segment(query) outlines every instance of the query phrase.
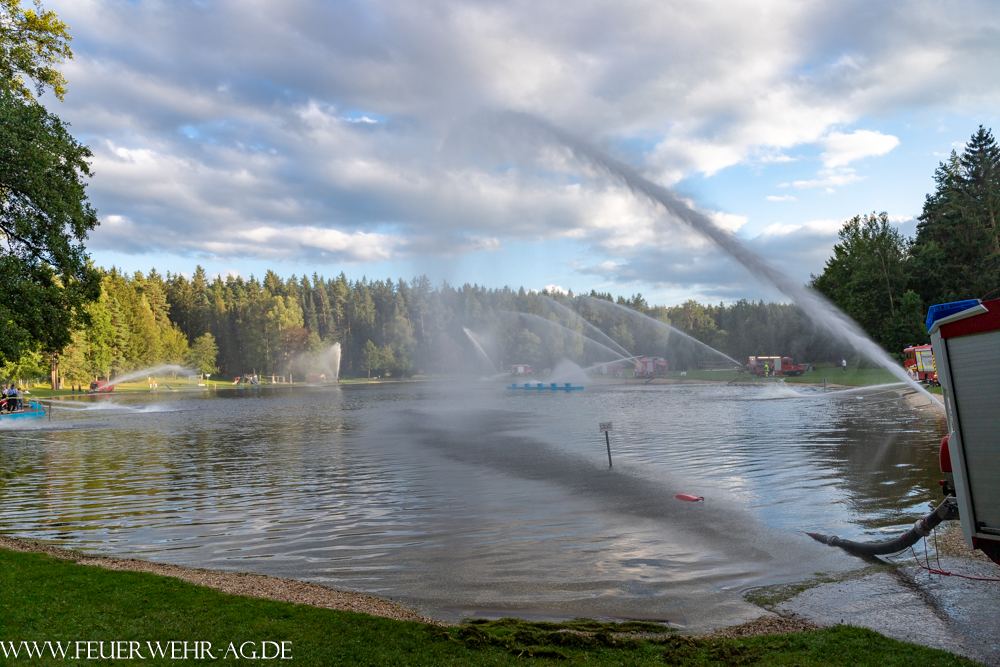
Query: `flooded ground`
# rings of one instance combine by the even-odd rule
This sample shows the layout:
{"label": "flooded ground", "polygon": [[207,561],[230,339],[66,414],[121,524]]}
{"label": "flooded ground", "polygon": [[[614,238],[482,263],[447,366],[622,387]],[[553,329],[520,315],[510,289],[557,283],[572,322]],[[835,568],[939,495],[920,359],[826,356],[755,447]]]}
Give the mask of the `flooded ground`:
{"label": "flooded ground", "polygon": [[[0,430],[0,531],[108,555],[134,556],[199,567],[292,577],[387,597],[439,618],[512,614],[533,617],[589,616],[662,619],[692,629],[739,621],[754,614],[740,594],[751,587],[859,567],[860,561],[810,540],[802,531],[815,530],[844,537],[880,539],[903,531],[938,498],[937,445],[945,429],[943,412],[913,408],[887,388],[824,393],[821,388],[595,384],[575,393],[510,391],[493,382],[353,386],[307,389],[116,395],[57,402],[53,421]],[[611,470],[600,421],[613,421]],[[704,503],[685,503],[673,497],[680,492],[706,497]]]}

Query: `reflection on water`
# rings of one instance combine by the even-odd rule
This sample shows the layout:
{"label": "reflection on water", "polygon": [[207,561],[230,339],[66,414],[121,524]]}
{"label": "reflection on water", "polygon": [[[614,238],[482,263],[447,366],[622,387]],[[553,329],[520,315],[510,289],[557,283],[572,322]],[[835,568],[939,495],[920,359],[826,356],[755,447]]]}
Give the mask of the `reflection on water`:
{"label": "reflection on water", "polygon": [[[937,499],[937,445],[945,425],[937,412],[913,409],[893,393],[823,393],[821,389],[682,385],[654,386],[595,385],[573,394],[512,392],[484,382],[458,386],[384,385],[290,391],[236,391],[200,394],[119,395],[57,404],[54,421],[0,432],[0,531],[108,554],[133,555],[202,567],[288,576],[389,597],[444,618],[486,609],[501,612],[667,619],[694,628],[747,615],[739,593],[748,587],[857,566],[859,562],[836,550],[819,547],[800,531],[815,530],[861,539],[899,532]],[[613,421],[611,470],[598,421]],[[673,499],[678,492],[705,496],[705,503],[689,504]]]}

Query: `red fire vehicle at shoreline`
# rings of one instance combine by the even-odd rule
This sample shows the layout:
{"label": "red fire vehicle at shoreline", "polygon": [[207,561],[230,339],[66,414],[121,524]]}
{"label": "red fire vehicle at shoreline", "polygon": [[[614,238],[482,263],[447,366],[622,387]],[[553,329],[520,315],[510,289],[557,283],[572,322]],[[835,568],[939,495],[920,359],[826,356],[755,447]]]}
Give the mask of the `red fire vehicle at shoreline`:
{"label": "red fire vehicle at shoreline", "polygon": [[651,379],[655,378],[666,377],[669,370],[669,364],[663,357],[644,357],[640,356],[635,359],[635,368],[633,374],[635,378],[647,378]]}
{"label": "red fire vehicle at shoreline", "polygon": [[758,356],[754,357],[750,357],[746,367],[747,371],[760,377],[771,376],[789,376],[794,377],[803,375],[806,369],[803,365],[795,364],[791,357],[765,356]]}
{"label": "red fire vehicle at shoreline", "polygon": [[910,376],[915,380],[928,383],[934,385],[938,385],[937,372],[932,345],[927,345],[911,346],[904,349],[904,366]]}

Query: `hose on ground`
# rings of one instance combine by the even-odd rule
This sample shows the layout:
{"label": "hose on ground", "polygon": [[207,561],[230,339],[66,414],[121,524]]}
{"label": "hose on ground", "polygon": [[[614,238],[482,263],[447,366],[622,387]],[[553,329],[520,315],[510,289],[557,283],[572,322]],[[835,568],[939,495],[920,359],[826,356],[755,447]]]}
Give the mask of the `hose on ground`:
{"label": "hose on ground", "polygon": [[890,554],[898,552],[908,548],[930,534],[937,525],[944,521],[958,518],[958,508],[954,496],[948,496],[934,511],[917,521],[913,527],[901,536],[892,540],[877,542],[861,543],[842,539],[836,536],[828,536],[818,533],[806,533],[816,540],[833,547],[840,547],[852,555],[864,557]]}

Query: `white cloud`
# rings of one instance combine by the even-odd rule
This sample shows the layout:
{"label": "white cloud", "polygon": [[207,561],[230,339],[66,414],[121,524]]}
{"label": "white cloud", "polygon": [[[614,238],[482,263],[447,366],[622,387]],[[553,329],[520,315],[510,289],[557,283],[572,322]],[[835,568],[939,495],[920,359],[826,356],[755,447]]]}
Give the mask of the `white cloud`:
{"label": "white cloud", "polygon": [[714,223],[721,228],[732,233],[738,232],[749,220],[747,216],[718,212],[712,212],[708,215]]}
{"label": "white cloud", "polygon": [[[727,3],[585,0],[568,13],[564,4],[550,1],[484,3],[471,0],[431,0],[417,4],[377,0],[189,3],[50,0],[49,5],[73,28],[75,58],[64,67],[71,86],[66,103],[53,107],[94,150],[94,176],[89,191],[105,222],[91,237],[91,247],[134,253],[212,254],[365,263],[423,254],[445,257],[498,248],[511,241],[572,239],[614,259],[593,264],[622,278],[673,271],[677,281],[709,279],[710,245],[678,226],[662,222],[660,211],[559,147],[525,146],[523,138],[476,121],[483,108],[530,112],[594,143],[611,147],[659,182],[669,184],[695,174],[711,175],[734,164],[781,165],[787,187],[833,189],[862,180],[851,163],[890,152],[899,142],[887,129],[846,130],[907,111],[997,108],[1000,98],[995,73],[1000,66],[1000,14],[984,12],[974,3],[905,5],[860,2],[785,4],[736,0]],[[669,261],[639,273],[633,259],[646,252],[674,252]],[[795,147],[821,146],[823,170],[814,175]],[[732,214],[713,214],[732,233],[747,226],[738,206],[726,203]]]}
{"label": "white cloud", "polygon": [[777,196],[773,195],[769,195],[764,198],[768,201],[780,202],[783,201],[797,201],[797,198],[791,195]]}
{"label": "white cloud", "polygon": [[810,221],[799,224],[793,224],[775,223],[767,227],[763,230],[758,238],[763,238],[771,236],[786,236],[803,230],[808,233],[820,236],[834,236],[840,229],[843,225],[844,221],[831,219],[827,220]]}
{"label": "white cloud", "polygon": [[[280,228],[263,226],[239,232],[233,243],[233,249],[238,253],[242,247],[253,247],[259,256],[263,248],[268,248],[272,256],[294,256],[302,251],[329,254],[349,262],[377,262],[391,259],[399,254],[399,248],[406,245],[406,240],[398,236],[358,232],[347,234],[337,230],[312,227],[284,227]],[[215,250],[215,254],[230,255],[235,253]]]}
{"label": "white cloud", "polygon": [[[820,170],[817,174],[819,178],[814,179],[794,181],[790,184],[799,189],[819,187],[827,187],[827,192],[833,192],[830,186],[845,186],[865,179],[856,174],[854,169],[850,168],[840,168],[838,169],[828,169]],[[787,187],[789,183],[783,183],[779,187]]]}
{"label": "white cloud", "polygon": [[827,150],[821,154],[825,168],[832,168],[845,166],[851,162],[866,157],[884,155],[900,144],[898,138],[892,135],[885,135],[877,131],[857,130],[852,133],[846,134],[839,132],[831,132],[818,143]]}

